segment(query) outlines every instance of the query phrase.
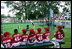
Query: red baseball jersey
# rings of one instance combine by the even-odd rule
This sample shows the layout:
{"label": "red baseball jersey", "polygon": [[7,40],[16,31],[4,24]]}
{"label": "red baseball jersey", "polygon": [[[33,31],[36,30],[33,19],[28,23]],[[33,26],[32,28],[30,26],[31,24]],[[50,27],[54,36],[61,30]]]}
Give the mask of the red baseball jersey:
{"label": "red baseball jersey", "polygon": [[30,35],[29,34],[28,41],[30,42],[34,42],[36,39],[36,35],[34,34]]}
{"label": "red baseball jersey", "polygon": [[21,37],[21,41],[26,42],[28,41],[28,36],[30,35],[26,34],[22,34]]}
{"label": "red baseball jersey", "polygon": [[56,32],[54,36],[55,37],[57,38],[55,39],[63,39],[64,35],[65,37],[64,33],[60,33],[64,31],[63,30],[59,30],[57,31]]}
{"label": "red baseball jersey", "polygon": [[45,32],[43,35],[43,39],[48,39],[48,37],[50,34],[50,32]]}
{"label": "red baseball jersey", "polygon": [[3,38],[2,42],[5,49],[6,48],[11,48],[12,46],[12,38]]}
{"label": "red baseball jersey", "polygon": [[37,41],[42,41],[43,39],[43,33],[37,33],[36,36]]}
{"label": "red baseball jersey", "polygon": [[15,43],[20,42],[21,38],[21,35],[18,33],[14,34],[13,34],[12,38],[13,36],[13,38],[12,42]]}

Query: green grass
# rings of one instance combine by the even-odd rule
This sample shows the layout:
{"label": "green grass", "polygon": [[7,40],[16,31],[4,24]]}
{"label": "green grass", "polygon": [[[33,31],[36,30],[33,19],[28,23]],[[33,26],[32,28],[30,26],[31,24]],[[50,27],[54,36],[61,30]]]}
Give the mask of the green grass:
{"label": "green grass", "polygon": [[[44,31],[43,27],[44,28],[45,27],[49,27],[47,26],[40,26],[37,24],[35,24],[35,28],[30,24],[32,23],[20,23],[16,24],[2,24],[2,26],[3,32],[7,31],[13,34],[14,32],[13,31],[16,27],[17,29],[19,25],[19,30],[18,28],[20,34],[21,33],[22,35],[22,31],[20,31],[24,28],[26,28],[26,25],[30,25],[30,29],[33,28],[35,29],[39,27],[43,29],[42,30],[43,33]],[[65,28],[63,29],[65,33],[65,39],[64,37],[65,44],[62,45],[62,48],[71,48],[71,28]],[[51,26],[50,25],[50,29],[51,35],[55,34],[54,33],[57,29],[53,27],[53,30]],[[51,38],[52,40],[53,36],[50,36],[50,40]],[[27,34],[29,33],[28,31]],[[37,32],[37,31],[36,30],[36,32]]]}

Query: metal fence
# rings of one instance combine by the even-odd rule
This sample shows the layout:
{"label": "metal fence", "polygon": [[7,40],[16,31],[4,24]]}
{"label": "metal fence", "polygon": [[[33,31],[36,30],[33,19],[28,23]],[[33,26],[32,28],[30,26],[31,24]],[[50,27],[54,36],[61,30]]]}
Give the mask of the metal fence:
{"label": "metal fence", "polygon": [[50,25],[62,25],[66,27],[67,28],[71,28],[71,20],[55,20],[51,23],[52,22],[48,22],[49,20],[40,19],[38,20],[20,20],[17,18],[2,18],[1,23],[4,24],[9,24],[16,23],[14,24],[19,23],[31,23],[38,24],[42,25],[40,24],[45,25],[47,25],[45,24],[52,23]]}

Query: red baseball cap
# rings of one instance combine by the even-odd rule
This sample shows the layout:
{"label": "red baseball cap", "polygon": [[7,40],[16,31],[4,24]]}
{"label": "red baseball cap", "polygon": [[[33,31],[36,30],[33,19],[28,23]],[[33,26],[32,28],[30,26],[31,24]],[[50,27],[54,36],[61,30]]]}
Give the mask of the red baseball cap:
{"label": "red baseball cap", "polygon": [[41,31],[41,28],[37,28],[38,31]]}
{"label": "red baseball cap", "polygon": [[31,29],[28,31],[33,32],[34,32],[34,29]]}
{"label": "red baseball cap", "polygon": [[44,29],[47,31],[50,29],[46,27]]}
{"label": "red baseball cap", "polygon": [[63,28],[63,26],[59,25],[57,26],[55,27],[57,28]]}
{"label": "red baseball cap", "polygon": [[28,30],[26,29],[22,29],[22,32],[26,32]]}
{"label": "red baseball cap", "polygon": [[7,37],[5,36],[12,34],[8,32],[4,32],[4,36]]}
{"label": "red baseball cap", "polygon": [[30,29],[29,31],[34,34],[35,33],[34,29]]}

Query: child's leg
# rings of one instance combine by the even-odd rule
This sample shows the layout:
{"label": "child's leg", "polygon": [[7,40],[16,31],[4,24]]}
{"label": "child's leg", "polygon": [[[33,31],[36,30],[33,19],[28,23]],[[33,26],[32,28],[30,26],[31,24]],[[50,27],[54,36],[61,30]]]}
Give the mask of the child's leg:
{"label": "child's leg", "polygon": [[1,48],[5,48],[4,47],[1,43]]}

